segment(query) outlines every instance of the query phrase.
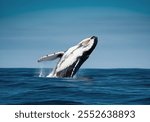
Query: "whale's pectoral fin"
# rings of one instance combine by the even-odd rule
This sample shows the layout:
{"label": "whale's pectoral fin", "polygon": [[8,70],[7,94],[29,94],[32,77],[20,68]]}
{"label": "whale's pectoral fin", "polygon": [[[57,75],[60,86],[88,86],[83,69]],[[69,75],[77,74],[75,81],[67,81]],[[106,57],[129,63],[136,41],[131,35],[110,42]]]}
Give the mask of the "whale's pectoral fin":
{"label": "whale's pectoral fin", "polygon": [[48,61],[54,60],[58,58],[61,58],[63,56],[64,52],[57,52],[55,53],[46,55],[41,57],[37,62]]}

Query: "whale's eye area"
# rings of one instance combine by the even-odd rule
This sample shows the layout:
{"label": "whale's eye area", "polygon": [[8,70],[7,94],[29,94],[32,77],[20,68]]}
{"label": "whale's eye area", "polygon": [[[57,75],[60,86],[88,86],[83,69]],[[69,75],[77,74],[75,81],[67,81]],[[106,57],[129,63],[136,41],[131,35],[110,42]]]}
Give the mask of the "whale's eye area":
{"label": "whale's eye area", "polygon": [[88,46],[90,40],[86,40],[88,41],[85,41],[81,43],[83,47],[84,46]]}

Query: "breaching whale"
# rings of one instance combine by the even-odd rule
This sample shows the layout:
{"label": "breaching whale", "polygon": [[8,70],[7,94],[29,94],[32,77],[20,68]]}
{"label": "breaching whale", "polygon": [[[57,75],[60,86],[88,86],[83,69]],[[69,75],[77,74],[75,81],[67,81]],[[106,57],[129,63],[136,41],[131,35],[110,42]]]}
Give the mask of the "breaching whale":
{"label": "breaching whale", "polygon": [[99,39],[95,36],[91,36],[93,37],[87,38],[85,39],[80,42],[76,45],[70,48],[66,51],[62,51],[51,54],[46,55],[41,57],[38,61],[39,62],[55,60],[55,59],[60,58],[56,66],[52,71],[47,77],[61,77],[59,78],[66,77],[73,77],[81,66],[88,58],[89,56],[95,48],[97,44],[98,40]]}

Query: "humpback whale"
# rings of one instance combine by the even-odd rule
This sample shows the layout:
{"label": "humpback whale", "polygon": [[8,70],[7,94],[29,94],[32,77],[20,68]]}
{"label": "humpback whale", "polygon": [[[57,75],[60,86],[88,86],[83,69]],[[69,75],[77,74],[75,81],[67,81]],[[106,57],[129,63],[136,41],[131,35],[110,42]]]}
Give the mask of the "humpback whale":
{"label": "humpback whale", "polygon": [[49,61],[55,60],[55,59],[59,58],[59,60],[56,66],[52,71],[47,77],[57,77],[61,78],[66,77],[73,77],[81,66],[88,58],[89,56],[95,48],[97,44],[98,40],[99,39],[95,36],[93,36],[88,38],[87,38],[83,40],[76,45],[70,48],[66,51],[62,51],[51,54],[50,54],[43,56],[39,59],[38,58],[38,62]]}

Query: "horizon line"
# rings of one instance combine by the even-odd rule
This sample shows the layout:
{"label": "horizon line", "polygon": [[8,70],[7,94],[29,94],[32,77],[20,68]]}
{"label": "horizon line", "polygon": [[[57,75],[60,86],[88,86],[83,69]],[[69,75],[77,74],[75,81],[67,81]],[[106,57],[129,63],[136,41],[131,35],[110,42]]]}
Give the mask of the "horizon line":
{"label": "horizon line", "polygon": [[[135,67],[137,68],[133,67],[109,67],[111,68],[107,67],[106,68],[104,67],[103,67],[99,68],[101,67],[97,68],[87,67],[88,68],[84,67],[86,68],[79,68],[82,69],[150,69],[150,68],[140,67]],[[50,67],[50,68],[45,67],[39,68],[41,67],[0,67],[0,69],[16,69],[14,68],[19,69],[43,69],[41,68],[46,69],[54,69]]]}

